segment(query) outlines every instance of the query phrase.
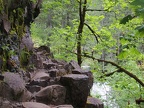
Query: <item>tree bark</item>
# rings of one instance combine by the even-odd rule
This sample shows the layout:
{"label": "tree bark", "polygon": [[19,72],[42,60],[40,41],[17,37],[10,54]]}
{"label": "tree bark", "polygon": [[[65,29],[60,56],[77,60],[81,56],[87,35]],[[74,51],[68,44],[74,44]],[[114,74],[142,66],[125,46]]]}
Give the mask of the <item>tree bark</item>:
{"label": "tree bark", "polygon": [[82,49],[81,51],[82,44],[81,46],[82,34],[85,20],[86,8],[87,0],[82,1],[84,0],[80,0],[79,5],[79,15],[80,21],[77,33],[77,60],[79,65],[81,66],[82,60],[82,55],[81,57],[82,53]]}

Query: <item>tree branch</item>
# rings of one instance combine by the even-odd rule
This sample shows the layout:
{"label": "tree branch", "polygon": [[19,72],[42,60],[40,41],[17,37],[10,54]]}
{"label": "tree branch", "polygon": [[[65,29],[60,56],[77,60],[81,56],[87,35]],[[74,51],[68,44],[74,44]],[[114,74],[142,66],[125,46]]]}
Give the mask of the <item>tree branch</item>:
{"label": "tree branch", "polygon": [[84,54],[86,55],[82,55],[82,56],[90,58],[94,60],[98,60],[96,61],[101,62],[109,63],[114,66],[118,68],[120,70],[117,72],[121,72],[119,71],[123,72],[135,80],[143,87],[144,87],[144,84],[137,76],[123,68],[117,64],[111,61],[104,60],[93,58],[95,57],[91,56]]}
{"label": "tree branch", "polygon": [[99,9],[88,9],[85,11],[108,11],[108,9],[103,10]]}
{"label": "tree branch", "polygon": [[111,12],[115,12],[113,11],[109,11],[109,9],[113,6],[109,7],[106,9],[88,9],[85,11],[104,11]]}
{"label": "tree branch", "polygon": [[142,98],[134,100],[136,101],[136,104],[140,104],[142,101],[144,104],[144,99],[140,99]]}
{"label": "tree branch", "polygon": [[106,76],[107,77],[112,76],[114,73],[119,72],[119,69],[110,73],[105,74],[99,78],[102,78]]}
{"label": "tree branch", "polygon": [[79,4],[81,2],[77,0],[76,0]]}
{"label": "tree branch", "polygon": [[99,43],[98,38],[99,36],[99,38],[101,37],[97,34],[95,32],[88,24],[84,23],[92,33],[94,35],[97,42],[98,43]]}

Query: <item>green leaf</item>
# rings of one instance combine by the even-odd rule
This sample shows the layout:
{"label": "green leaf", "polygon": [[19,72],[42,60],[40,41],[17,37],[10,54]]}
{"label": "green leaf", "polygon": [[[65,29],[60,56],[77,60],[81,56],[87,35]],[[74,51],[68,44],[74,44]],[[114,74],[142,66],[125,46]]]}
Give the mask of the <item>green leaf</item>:
{"label": "green leaf", "polygon": [[120,22],[120,24],[127,24],[125,23],[129,22],[130,19],[131,21],[134,17],[130,15],[128,15],[124,17]]}
{"label": "green leaf", "polygon": [[138,8],[137,10],[136,8],[135,14],[136,12],[136,16],[142,16],[140,17],[144,18],[144,8]]}
{"label": "green leaf", "polygon": [[118,56],[119,59],[123,59],[127,58],[128,54],[127,51],[122,51]]}
{"label": "green leaf", "polygon": [[144,6],[144,0],[134,0],[131,4],[131,5],[140,6]]}
{"label": "green leaf", "polygon": [[129,41],[123,38],[123,39],[120,40],[121,44],[122,46],[123,44],[123,46],[128,44],[129,42]]}
{"label": "green leaf", "polygon": [[139,50],[133,47],[127,49],[126,47],[118,56],[119,59],[136,59],[142,54],[138,51]]}
{"label": "green leaf", "polygon": [[140,32],[144,32],[144,25],[142,25],[137,27],[136,26],[136,30],[138,30]]}
{"label": "green leaf", "polygon": [[132,55],[134,55],[138,56],[140,53],[136,48],[132,47],[129,51]]}

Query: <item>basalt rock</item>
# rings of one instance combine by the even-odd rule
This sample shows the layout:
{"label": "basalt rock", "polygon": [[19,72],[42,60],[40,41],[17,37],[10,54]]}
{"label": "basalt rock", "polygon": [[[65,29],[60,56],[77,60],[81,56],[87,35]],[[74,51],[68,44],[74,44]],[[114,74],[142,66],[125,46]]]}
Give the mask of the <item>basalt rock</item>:
{"label": "basalt rock", "polygon": [[61,105],[53,107],[54,108],[75,108],[71,105]]}
{"label": "basalt rock", "polygon": [[76,61],[72,60],[70,62],[65,65],[65,69],[70,73],[75,74],[83,74],[88,76],[89,80],[89,84],[88,85],[89,89],[91,89],[93,84],[93,76],[92,72],[88,70],[84,70],[80,67]]}
{"label": "basalt rock", "polygon": [[104,104],[98,99],[92,97],[88,97],[87,100],[87,102],[85,108],[104,108]]}
{"label": "basalt rock", "polygon": [[17,74],[12,73],[8,72],[7,71],[4,75],[4,81],[0,83],[0,96],[2,96],[2,97],[12,101],[29,101],[31,98],[31,93],[26,90],[24,80],[22,80],[22,78]]}
{"label": "basalt rock", "polygon": [[[22,107],[29,108],[80,108],[84,108],[85,106],[95,108],[97,104],[92,103],[97,101],[94,100],[96,99],[92,99],[90,106],[87,103],[86,105],[87,97],[90,93],[90,90],[92,86],[93,82],[93,77],[92,73],[88,70],[84,70],[79,66],[77,62],[73,61],[73,60],[68,63],[64,61],[56,60],[47,56],[47,53],[50,53],[49,49],[45,49],[45,47],[41,47],[40,49],[34,49],[34,54],[30,57],[28,66],[32,66],[28,68],[24,71],[20,71],[20,68],[17,73],[5,72],[7,73],[2,74],[3,78],[1,83],[0,84],[0,96],[3,98],[7,98],[5,99],[9,100],[2,104],[4,105],[2,106],[12,106],[12,108],[24,108]],[[13,103],[13,101],[18,102],[18,101],[23,103]],[[10,103],[7,102],[9,101]]]}
{"label": "basalt rock", "polygon": [[23,102],[22,104],[22,108],[50,108],[50,107],[44,104],[35,102]]}
{"label": "basalt rock", "polygon": [[92,72],[90,71],[79,69],[73,69],[72,72],[74,74],[83,74],[88,76],[89,80],[88,86],[90,90],[91,89],[93,85],[93,80],[94,80]]}
{"label": "basalt rock", "polygon": [[41,90],[41,86],[35,85],[26,85],[26,88],[32,93],[33,93],[37,92]]}
{"label": "basalt rock", "polygon": [[49,81],[50,79],[50,78],[49,74],[45,72],[40,71],[38,72],[37,72],[32,76],[31,81]]}
{"label": "basalt rock", "polygon": [[[1,92],[0,93],[2,93],[1,96],[5,98],[9,98],[11,100],[19,100],[24,91],[25,87],[24,82],[20,77],[20,76],[13,73],[7,72],[4,74],[4,82],[1,82],[1,88],[0,86],[1,90],[0,89]],[[6,91],[6,95],[5,93]]]}
{"label": "basalt rock", "polygon": [[11,102],[7,100],[2,98],[1,96],[0,99],[0,108],[13,108],[11,103],[9,103]]}
{"label": "basalt rock", "polygon": [[36,100],[37,102],[41,102],[42,103],[56,105],[60,105],[65,103],[65,99],[66,91],[65,87],[64,87],[60,85],[50,85],[52,86],[48,86],[42,89],[38,92],[35,94]]}
{"label": "basalt rock", "polygon": [[70,73],[72,73],[72,70],[77,69],[81,69],[81,68],[76,61],[72,60],[68,63],[66,64],[65,65],[65,69]]}
{"label": "basalt rock", "polygon": [[52,77],[57,77],[57,75],[59,71],[58,69],[49,69],[48,72],[51,78]]}
{"label": "basalt rock", "polygon": [[46,46],[42,45],[44,46],[41,46],[35,50],[37,50],[37,52],[41,52],[44,53],[45,56],[52,58],[54,58],[53,54],[50,50],[50,47]]}
{"label": "basalt rock", "polygon": [[62,76],[60,80],[62,84],[63,85],[67,88],[66,101],[67,104],[72,104],[74,107],[79,108],[83,108],[85,106],[88,94],[89,94],[89,90],[90,90],[88,87],[88,83],[89,81],[88,76],[79,74],[70,74],[68,75]]}
{"label": "basalt rock", "polygon": [[53,69],[57,67],[57,64],[50,61],[46,62],[43,62],[44,68],[47,69],[52,69],[53,67]]}
{"label": "basalt rock", "polygon": [[35,53],[34,53],[30,56],[29,60],[29,64],[30,64],[39,69],[43,69],[44,68],[42,58],[39,54]]}

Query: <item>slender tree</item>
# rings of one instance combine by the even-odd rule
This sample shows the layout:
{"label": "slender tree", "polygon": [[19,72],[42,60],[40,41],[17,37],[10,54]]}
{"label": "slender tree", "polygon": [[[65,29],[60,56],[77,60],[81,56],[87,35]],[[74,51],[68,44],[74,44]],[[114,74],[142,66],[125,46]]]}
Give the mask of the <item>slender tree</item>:
{"label": "slender tree", "polygon": [[82,37],[83,29],[85,20],[86,10],[87,0],[80,0],[79,3],[79,18],[80,20],[77,33],[77,60],[79,65],[81,65],[82,61],[82,55],[81,57],[82,53],[82,49],[81,51],[82,44],[81,46]]}

